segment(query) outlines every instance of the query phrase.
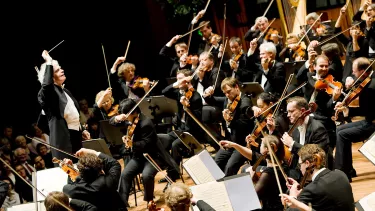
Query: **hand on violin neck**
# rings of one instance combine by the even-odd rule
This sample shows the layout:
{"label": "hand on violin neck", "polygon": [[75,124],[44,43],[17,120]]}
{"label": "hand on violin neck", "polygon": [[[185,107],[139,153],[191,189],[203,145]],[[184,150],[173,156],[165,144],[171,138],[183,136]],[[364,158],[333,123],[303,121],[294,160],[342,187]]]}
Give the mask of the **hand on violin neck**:
{"label": "hand on violin neck", "polygon": [[261,60],[261,64],[264,71],[268,71],[269,70],[269,66],[271,62],[271,58],[262,58]]}
{"label": "hand on violin neck", "polygon": [[281,140],[284,144],[285,145],[290,148],[293,146],[294,142],[293,138],[286,132],[285,132],[282,137]]}
{"label": "hand on violin neck", "polygon": [[123,143],[125,144],[125,148],[129,148],[132,147],[132,141],[130,137],[126,135],[122,137]]}
{"label": "hand on violin neck", "polygon": [[257,117],[262,113],[262,109],[256,106],[253,106],[252,109],[254,113],[254,116]]}
{"label": "hand on violin neck", "polygon": [[60,162],[60,165],[65,164],[69,165],[73,165],[73,164],[72,160],[68,159],[69,158],[64,158],[62,162],[61,164]]}
{"label": "hand on violin neck", "polygon": [[190,103],[188,99],[184,96],[183,95],[180,99],[180,102],[183,106],[188,107],[190,106]]}
{"label": "hand on violin neck", "polygon": [[233,120],[233,116],[232,111],[231,113],[229,109],[224,109],[222,112],[224,120],[227,122],[231,122]]}
{"label": "hand on violin neck", "polygon": [[116,123],[122,122],[129,119],[129,117],[125,114],[121,114],[116,116],[115,117],[115,122],[118,122]]}

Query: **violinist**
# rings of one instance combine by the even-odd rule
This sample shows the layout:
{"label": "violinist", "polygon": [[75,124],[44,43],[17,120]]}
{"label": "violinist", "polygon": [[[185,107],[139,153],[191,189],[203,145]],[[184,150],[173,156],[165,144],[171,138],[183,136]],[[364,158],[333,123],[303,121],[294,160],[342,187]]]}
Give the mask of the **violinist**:
{"label": "violinist", "polygon": [[[178,102],[177,121],[175,126],[176,130],[183,132],[187,132],[194,136],[198,140],[202,140],[204,137],[203,132],[199,126],[185,111],[183,107],[186,107],[190,109],[198,120],[201,121],[202,115],[202,100],[200,95],[192,86],[190,83],[191,70],[179,70],[177,73],[177,82],[168,86],[161,91],[163,95],[169,98],[174,99]],[[173,131],[172,131],[167,134],[158,134],[159,139],[162,141],[167,151],[171,151],[171,155],[177,164],[181,164],[179,163],[182,162],[182,156],[187,157],[191,156],[191,152],[188,152],[186,148]],[[180,177],[173,169],[169,169],[168,174],[170,178],[174,181]],[[161,182],[167,181],[164,178]]]}
{"label": "violinist", "polygon": [[325,128],[321,122],[315,119],[311,116],[307,115],[303,118],[303,113],[307,111],[309,108],[307,100],[302,97],[296,96],[287,99],[287,115],[289,119],[291,124],[296,124],[299,128],[292,131],[290,136],[287,131],[282,136],[281,140],[289,149],[293,155],[293,160],[290,166],[290,171],[289,176],[290,176],[298,180],[301,176],[299,169],[296,168],[298,163],[298,150],[303,146],[307,144],[317,144],[326,151],[328,151],[328,147],[329,139],[328,134]]}
{"label": "violinist", "polygon": [[[348,76],[353,77],[351,74],[352,67],[352,63],[356,58],[363,57],[368,57],[369,42],[365,37],[365,35],[360,26],[360,21],[353,21],[351,25],[350,32],[350,36],[349,38],[342,34],[337,37],[339,40],[346,48],[345,62],[343,72],[343,82]],[[335,33],[341,32],[341,24],[346,15],[347,6],[341,7],[340,14],[335,25]]]}
{"label": "violinist", "polygon": [[199,26],[205,25],[199,29],[199,30],[202,35],[202,41],[199,43],[198,48],[198,54],[200,54],[206,51],[207,52],[212,51],[209,53],[212,53],[214,57],[213,57],[215,62],[215,66],[218,65],[219,52],[220,48],[220,42],[224,40],[219,38],[221,38],[221,36],[214,33],[212,31],[211,23],[208,21],[203,21],[199,23]]}
{"label": "violinist", "polygon": [[[245,138],[251,131],[254,125],[247,113],[248,110],[251,110],[252,104],[250,98],[245,94],[240,91],[239,84],[238,80],[234,78],[225,78],[221,84],[221,89],[226,97],[218,99],[223,103],[223,109],[222,113],[224,121],[223,123],[224,127],[225,135],[225,139],[236,143],[242,146],[246,146]],[[237,150],[233,149],[224,150],[221,147],[215,156],[215,161],[218,166],[222,169],[226,176],[230,176],[235,175],[246,160],[246,158],[240,154]]]}
{"label": "violinist", "polygon": [[368,57],[371,58],[375,58],[375,4],[368,4],[368,6],[366,8],[366,12],[367,16],[366,23],[365,36],[369,43],[369,53]]}
{"label": "violinist", "polygon": [[[321,22],[321,20],[319,16],[316,12],[312,12],[307,15],[305,19],[306,19],[306,23],[307,25],[301,30],[300,37],[301,37],[308,31],[307,35],[310,41],[316,40],[320,41],[327,37],[331,35],[333,35],[333,31],[334,31],[330,25]],[[311,30],[309,30],[310,28],[311,26]]]}
{"label": "violinist", "polygon": [[[300,149],[298,153],[299,157],[299,164],[302,174],[307,176],[307,180],[312,181],[304,187],[300,187],[300,184],[295,180],[289,177],[287,186],[289,190],[289,196],[296,198],[300,202],[307,204],[311,204],[313,210],[355,211],[352,188],[345,175],[341,170],[330,170],[325,167],[325,163],[326,155],[323,149],[322,149],[316,144],[307,144]],[[287,200],[283,197],[282,197],[283,204]]]}
{"label": "violinist", "polygon": [[229,44],[232,55],[230,60],[223,61],[222,68],[225,73],[226,77],[232,77],[236,78],[241,82],[251,82],[253,78],[253,74],[249,69],[247,66],[247,58],[245,53],[243,52],[241,39],[238,37],[233,37],[229,40]]}
{"label": "violinist", "polygon": [[287,37],[286,47],[283,50],[280,54],[281,61],[288,62],[303,61],[307,60],[307,47],[303,40],[300,44],[298,44],[299,40],[297,35],[295,34],[289,34]]}
{"label": "violinist", "polygon": [[[187,63],[186,59],[188,47],[185,42],[178,42],[179,38],[180,40],[180,35],[176,35],[165,45],[163,47],[158,54],[172,61],[173,63],[171,70],[169,74],[169,77],[175,77],[176,74],[178,70],[183,69],[189,69],[190,65]],[[173,52],[173,44],[174,46],[175,52]]]}
{"label": "violinist", "polygon": [[[126,98],[129,98],[137,100],[140,98],[150,89],[151,83],[147,78],[136,77],[135,72],[136,68],[134,64],[130,63],[124,63],[126,57],[118,57],[114,63],[111,69],[111,74],[110,78],[113,83],[110,84],[116,84],[119,86],[113,89],[115,98],[119,101]],[[115,73],[117,72],[118,80],[116,81]]]}
{"label": "violinist", "polygon": [[[262,44],[266,42],[271,42],[275,45],[276,49],[277,53],[276,51],[275,55],[278,60],[278,56],[282,49],[281,39],[280,38],[279,33],[276,29],[269,27],[269,22],[267,18],[268,17],[261,16],[256,18],[255,23],[246,33],[244,36],[245,40],[250,42],[254,40],[254,38],[258,47]],[[250,54],[254,54],[255,62],[260,63],[259,50],[259,48],[257,48]],[[263,34],[263,36],[259,37],[259,36]]]}
{"label": "violinist", "polygon": [[[350,180],[357,175],[352,165],[352,160],[351,143],[366,140],[375,130],[375,115],[374,108],[375,88],[374,73],[372,76],[368,76],[361,78],[358,83],[359,84],[364,81],[364,78],[368,80],[364,87],[360,86],[354,90],[359,93],[359,107],[355,108],[349,107],[347,103],[340,102],[336,103],[335,110],[343,112],[344,116],[350,123],[339,126],[336,131],[337,137],[335,159],[335,168],[344,171]],[[356,78],[360,77],[363,72],[367,75],[371,72],[370,62],[367,58],[361,57],[353,61],[353,74]],[[364,120],[353,122],[349,121],[351,116],[365,116]],[[369,68],[368,72],[365,72],[366,68]]]}
{"label": "violinist", "polygon": [[[284,155],[284,149],[283,144],[276,136],[270,135],[265,136],[267,137],[262,138],[262,142],[260,146],[260,154],[253,152],[249,149],[232,142],[226,141],[221,141],[222,145],[226,147],[232,147],[238,150],[244,156],[253,160],[256,156],[258,160],[261,155],[267,155],[265,159],[266,161],[266,166],[262,166],[261,174],[258,180],[255,185],[255,189],[259,198],[262,203],[262,210],[282,210],[283,207],[280,201],[278,187],[277,183],[276,176],[273,169],[273,163],[271,162],[270,153],[266,143],[267,141],[273,149],[279,161],[282,162]],[[286,182],[283,177],[279,177],[283,192],[287,191]],[[250,172],[251,177],[253,178],[255,173],[251,166],[245,171]],[[280,170],[278,167],[278,175],[282,175]],[[283,169],[287,167],[281,163]]]}
{"label": "violinist", "polygon": [[[120,183],[118,188],[121,198],[125,204],[128,204],[129,195],[132,186],[132,182],[137,175],[142,172],[144,192],[144,201],[148,202],[154,199],[154,178],[158,171],[153,165],[144,158],[143,153],[148,153],[155,161],[158,165],[163,164],[167,164],[173,166],[178,173],[179,171],[178,165],[173,160],[160,142],[158,144],[158,139],[154,125],[151,119],[142,114],[139,107],[134,107],[138,104],[132,99],[128,98],[121,101],[119,107],[119,115],[112,117],[109,121],[110,124],[116,126],[122,126],[126,125],[131,127],[132,130],[130,135],[128,129],[122,131],[124,135],[123,139],[124,147],[130,147],[132,151],[132,157],[128,162],[121,174]],[[127,114],[134,108],[135,108],[131,114]]]}
{"label": "violinist", "polygon": [[[115,211],[122,210],[126,210],[125,204],[122,201],[118,192],[117,193],[118,182],[120,178],[121,167],[117,160],[103,153],[90,149],[82,148],[74,154],[79,157],[77,167],[79,171],[79,175],[74,182],[70,182],[63,187],[63,192],[69,196],[70,198],[82,200],[90,203],[97,207],[100,210],[111,210]],[[70,165],[73,165],[72,161],[68,159],[64,159],[63,162]]]}
{"label": "violinist", "polygon": [[67,209],[63,207],[58,203],[55,201],[57,200],[75,211],[98,211],[97,207],[90,203],[82,200],[74,199],[70,198],[65,194],[63,192],[57,191],[53,191],[48,194],[44,201],[44,205],[46,209],[46,211],[54,211],[67,210]]}

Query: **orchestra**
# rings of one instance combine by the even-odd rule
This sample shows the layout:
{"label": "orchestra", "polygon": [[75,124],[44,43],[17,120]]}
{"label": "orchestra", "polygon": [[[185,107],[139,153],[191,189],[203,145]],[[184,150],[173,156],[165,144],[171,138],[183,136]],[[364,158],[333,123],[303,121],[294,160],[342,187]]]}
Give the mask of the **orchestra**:
{"label": "orchestra", "polygon": [[[168,209],[186,211],[193,205],[199,210],[215,210],[212,202],[195,198],[186,184],[180,185],[180,179],[184,184],[182,167],[185,160],[195,156],[194,149],[177,134],[186,133],[195,138],[204,150],[212,148],[209,152],[215,165],[228,177],[243,173],[251,177],[263,210],[354,210],[353,190],[350,184],[357,175],[353,166],[352,143],[368,140],[375,131],[375,76],[374,72],[375,44],[375,4],[366,0],[353,17],[349,17],[348,7],[349,1],[343,6],[332,23],[322,21],[322,13],[312,12],[307,15],[298,32],[281,30],[267,16],[268,8],[264,15],[256,18],[242,35],[230,33],[228,38],[225,31],[226,8],[224,14],[224,31],[216,34],[215,22],[206,19],[208,2],[206,6],[191,21],[188,32],[175,35],[160,48],[158,55],[171,61],[170,67],[157,67],[158,71],[174,80],[166,85],[145,75],[136,74],[136,64],[127,57],[130,40],[124,56],[118,56],[107,74],[108,86],[102,88],[90,87],[96,91],[92,113],[86,123],[97,122],[98,136],[106,141],[107,146],[111,146],[100,124],[104,121],[121,132],[120,162],[124,164],[121,169],[118,161],[104,153],[83,147],[82,141],[92,140],[85,124],[81,124],[78,102],[64,84],[66,77],[59,63],[48,54],[61,43],[49,51],[42,51],[43,63],[37,71],[41,86],[36,98],[48,120],[49,135],[48,148],[53,163],[68,175],[68,184],[59,192],[52,192],[45,201],[48,210],[104,210],[132,210],[128,199],[135,190],[135,179],[140,175],[147,210],[162,210],[156,202],[155,176],[166,171],[159,183],[167,182],[163,192]],[[20,174],[15,171],[13,175],[18,182],[10,186],[26,188],[31,184],[19,166],[25,162],[21,154],[9,159],[3,155],[7,141],[3,138],[0,144],[2,167],[0,175],[3,180],[11,181],[8,176],[3,178],[5,170],[13,170],[9,163],[18,167]],[[146,105],[156,96],[171,99],[174,105],[163,104],[157,109]],[[173,115],[161,114],[161,118],[150,118],[156,113],[171,109],[176,108]],[[247,84],[259,87],[262,92],[256,94],[253,88],[250,93],[243,88]],[[293,71],[289,70],[286,63],[298,63],[302,65]],[[191,39],[195,30],[202,36],[198,40]],[[348,18],[353,18],[347,29],[343,27]],[[360,120],[352,120],[357,116],[365,117]],[[71,206],[75,203],[89,206]],[[32,201],[31,197],[27,197],[24,202]],[[29,149],[23,145],[18,148]],[[157,93],[156,86],[162,91]]]}

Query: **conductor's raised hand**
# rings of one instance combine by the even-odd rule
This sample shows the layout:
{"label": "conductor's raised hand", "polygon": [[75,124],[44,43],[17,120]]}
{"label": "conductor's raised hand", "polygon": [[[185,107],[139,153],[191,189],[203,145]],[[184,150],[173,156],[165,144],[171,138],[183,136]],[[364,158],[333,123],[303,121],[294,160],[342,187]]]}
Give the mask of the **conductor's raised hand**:
{"label": "conductor's raised hand", "polygon": [[47,50],[45,50],[42,52],[42,56],[46,63],[47,62],[52,62],[52,58],[49,54]]}

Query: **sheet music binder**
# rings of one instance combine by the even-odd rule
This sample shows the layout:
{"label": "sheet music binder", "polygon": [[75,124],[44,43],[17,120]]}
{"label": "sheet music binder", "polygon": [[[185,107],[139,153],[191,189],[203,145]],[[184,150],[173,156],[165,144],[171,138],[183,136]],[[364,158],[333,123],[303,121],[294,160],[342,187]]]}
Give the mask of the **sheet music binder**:
{"label": "sheet music binder", "polygon": [[204,149],[204,150],[193,156],[187,160],[183,163],[183,166],[186,171],[190,176],[194,182],[196,184],[200,184],[217,180],[222,178],[226,175],[224,173],[219,167],[211,156],[208,151]]}
{"label": "sheet music binder", "polygon": [[123,134],[121,131],[121,130],[126,128],[125,124],[123,127],[118,127],[111,125],[110,125],[108,120],[101,120],[100,123],[100,127],[101,127],[105,137],[109,143],[113,145],[118,146],[123,144],[122,138]]}
{"label": "sheet music binder", "polygon": [[[6,208],[6,211],[36,211],[36,207],[35,203],[27,203],[25,204],[21,204]],[[46,209],[44,205],[44,201],[39,201],[37,202],[38,206],[38,211],[46,211]]]}
{"label": "sheet music binder", "polygon": [[359,149],[358,151],[362,153],[365,157],[375,165],[375,131],[368,139]]}
{"label": "sheet music binder", "polygon": [[[190,188],[193,194],[196,198],[204,201],[216,210],[219,211],[248,211],[252,210],[261,209],[261,205],[253,183],[249,173],[244,173],[224,178],[218,181],[213,181],[206,183],[198,185],[192,186]],[[194,211],[200,210],[195,206],[191,208]]]}
{"label": "sheet music binder", "polygon": [[189,151],[193,151],[195,156],[197,154],[204,149],[202,145],[194,138],[194,136],[187,132],[183,132],[175,130],[173,131],[179,139],[186,147]]}
{"label": "sheet music binder", "polygon": [[37,171],[36,177],[37,175],[37,189],[43,193],[43,195],[42,196],[38,191],[37,196],[37,200],[40,201],[45,199],[44,195],[47,196],[50,192],[55,191],[62,191],[64,186],[67,184],[68,178],[68,174],[63,171],[60,167],[56,167],[48,169]]}
{"label": "sheet music binder", "polygon": [[364,197],[355,203],[355,207],[356,207],[358,211],[374,211],[375,209],[375,192],[372,192],[372,193]]}

